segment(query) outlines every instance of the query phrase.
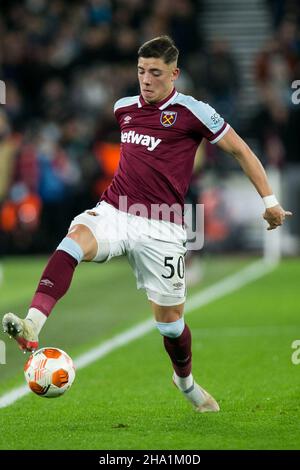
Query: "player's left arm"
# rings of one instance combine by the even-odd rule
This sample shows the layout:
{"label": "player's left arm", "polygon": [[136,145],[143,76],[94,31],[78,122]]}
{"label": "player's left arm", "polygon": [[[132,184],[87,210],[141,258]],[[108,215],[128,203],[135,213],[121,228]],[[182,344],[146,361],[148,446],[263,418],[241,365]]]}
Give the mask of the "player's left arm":
{"label": "player's left arm", "polygon": [[260,161],[242,138],[231,128],[227,132],[216,144],[224,151],[230,154],[238,161],[244,172],[249,178],[262,198],[266,198],[264,200],[266,207],[263,217],[269,224],[267,230],[275,229],[283,223],[286,216],[291,216],[292,212],[284,210],[273,195],[273,192],[264,169]]}

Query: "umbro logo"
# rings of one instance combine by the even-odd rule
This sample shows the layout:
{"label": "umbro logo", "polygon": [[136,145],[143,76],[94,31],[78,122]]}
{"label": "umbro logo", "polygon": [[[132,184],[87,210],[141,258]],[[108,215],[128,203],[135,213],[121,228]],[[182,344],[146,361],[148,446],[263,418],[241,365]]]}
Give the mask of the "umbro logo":
{"label": "umbro logo", "polygon": [[48,279],[43,279],[40,281],[40,285],[48,287],[53,287],[54,285],[54,283]]}
{"label": "umbro logo", "polygon": [[131,121],[132,117],[128,115],[126,117],[125,115],[124,122],[126,124],[127,124]]}
{"label": "umbro logo", "polygon": [[173,284],[174,288],[174,290],[179,290],[183,287],[183,283],[182,282],[178,282]]}

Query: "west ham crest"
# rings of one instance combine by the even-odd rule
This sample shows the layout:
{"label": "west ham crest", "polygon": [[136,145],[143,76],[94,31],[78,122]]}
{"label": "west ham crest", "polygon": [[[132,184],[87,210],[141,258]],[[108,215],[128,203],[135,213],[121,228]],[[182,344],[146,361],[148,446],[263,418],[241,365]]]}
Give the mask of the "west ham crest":
{"label": "west ham crest", "polygon": [[160,119],[161,124],[165,127],[169,127],[173,125],[175,123],[177,116],[177,112],[169,111],[162,111]]}

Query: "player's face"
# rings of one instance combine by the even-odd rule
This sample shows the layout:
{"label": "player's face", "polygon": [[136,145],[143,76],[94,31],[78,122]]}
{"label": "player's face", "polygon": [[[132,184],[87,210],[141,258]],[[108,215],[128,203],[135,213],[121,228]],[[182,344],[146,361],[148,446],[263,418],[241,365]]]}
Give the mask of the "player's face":
{"label": "player's face", "polygon": [[179,74],[179,70],[176,63],[174,62],[170,64],[165,64],[163,60],[159,58],[144,58],[140,57],[138,61],[138,76],[141,93],[146,102],[151,103],[159,102],[168,96],[171,92],[174,86],[174,82],[177,78]]}

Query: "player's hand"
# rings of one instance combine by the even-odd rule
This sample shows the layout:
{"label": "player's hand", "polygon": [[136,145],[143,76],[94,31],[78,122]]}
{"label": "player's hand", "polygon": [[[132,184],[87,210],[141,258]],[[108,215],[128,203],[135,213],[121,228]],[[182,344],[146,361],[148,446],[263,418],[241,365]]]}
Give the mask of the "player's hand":
{"label": "player's hand", "polygon": [[277,228],[277,227],[282,225],[287,215],[288,216],[293,216],[292,212],[288,211],[285,211],[280,205],[276,205],[276,206],[266,209],[265,213],[263,214],[263,218],[267,221],[269,225],[267,229],[268,230],[272,230]]}

